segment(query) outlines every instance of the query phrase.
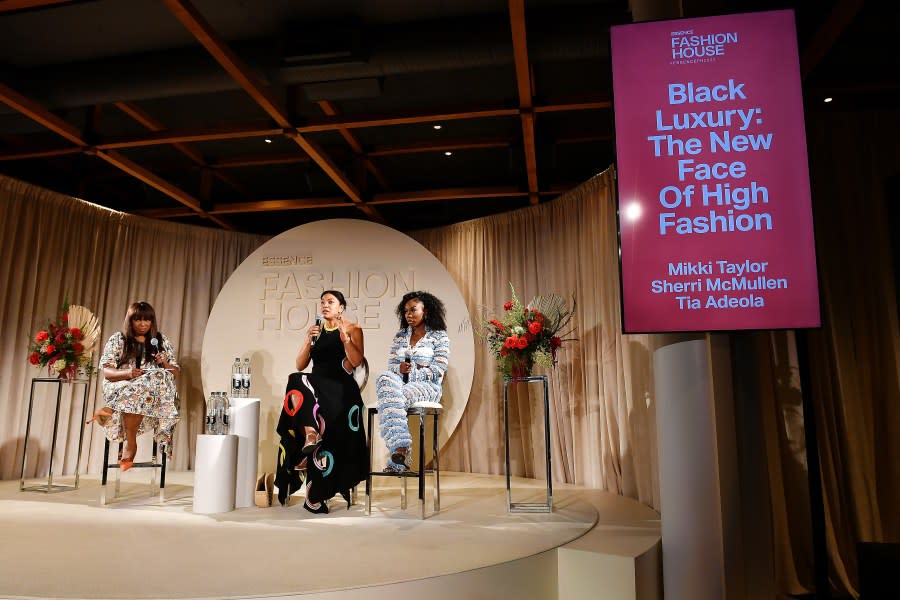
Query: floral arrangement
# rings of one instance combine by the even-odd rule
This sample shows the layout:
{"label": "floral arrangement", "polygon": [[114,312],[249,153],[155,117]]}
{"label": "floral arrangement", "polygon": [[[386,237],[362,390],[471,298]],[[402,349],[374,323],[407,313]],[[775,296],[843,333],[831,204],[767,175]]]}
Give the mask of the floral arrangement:
{"label": "floral arrangement", "polygon": [[69,305],[65,302],[56,319],[48,324],[47,328],[41,330],[36,333],[29,347],[29,362],[35,366],[48,368],[48,372],[71,382],[79,371],[88,373],[92,372],[91,357],[100,335],[100,326],[95,316],[83,306]]}
{"label": "floral arrangement", "polygon": [[519,378],[528,376],[535,365],[548,368],[555,366],[557,350],[567,341],[573,341],[571,323],[575,307],[574,297],[571,310],[563,298],[555,294],[535,297],[524,307],[511,284],[511,298],[503,305],[504,313],[499,317],[484,316],[478,333],[486,342],[497,361],[499,371],[506,377]]}

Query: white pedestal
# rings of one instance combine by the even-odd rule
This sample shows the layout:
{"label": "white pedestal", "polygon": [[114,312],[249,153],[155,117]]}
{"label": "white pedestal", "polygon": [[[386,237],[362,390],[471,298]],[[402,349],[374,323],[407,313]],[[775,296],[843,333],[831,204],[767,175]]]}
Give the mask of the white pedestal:
{"label": "white pedestal", "polygon": [[235,487],[235,508],[241,508],[255,506],[254,498],[257,479],[257,472],[259,437],[260,398],[230,398],[230,433],[238,437],[237,463]]}
{"label": "white pedestal", "polygon": [[238,449],[238,437],[234,435],[198,435],[195,462],[193,512],[203,514],[212,514],[232,511],[235,507],[235,484]]}

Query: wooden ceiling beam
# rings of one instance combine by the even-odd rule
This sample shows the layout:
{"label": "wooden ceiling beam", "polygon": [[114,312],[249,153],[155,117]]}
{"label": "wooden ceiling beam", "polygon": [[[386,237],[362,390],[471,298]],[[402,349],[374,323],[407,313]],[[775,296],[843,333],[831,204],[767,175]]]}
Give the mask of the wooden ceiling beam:
{"label": "wooden ceiling beam", "polygon": [[[96,156],[137,178],[205,217],[198,201],[189,194],[157,176],[145,168],[117,153],[92,148],[87,145],[78,129],[35,102],[0,83],[0,100],[21,113],[82,148],[85,153]],[[215,217],[208,217],[225,229],[234,229],[229,224]]]}
{"label": "wooden ceiling beam", "polygon": [[[243,63],[219,35],[187,0],[162,0],[169,9],[207,50],[213,57],[259,106],[281,127],[286,130],[291,128],[291,124],[285,111],[275,99],[270,90]],[[367,216],[384,224],[384,220],[373,208],[366,205],[360,193],[355,186],[319,146],[314,142],[297,133],[288,136],[298,145]]]}
{"label": "wooden ceiling beam", "polygon": [[153,131],[145,134],[125,136],[112,136],[103,139],[95,146],[100,149],[122,149],[156,145],[225,140],[255,137],[264,137],[284,134],[284,129],[272,126],[270,122],[256,122],[247,124],[232,124],[210,127]]}
{"label": "wooden ceiling beam", "polygon": [[[295,128],[280,129],[267,120],[240,124],[230,124],[212,127],[159,130],[140,135],[112,136],[101,139],[94,147],[105,150],[193,142],[216,141],[245,138],[284,135],[289,137],[295,133],[320,132],[347,129],[433,122],[452,120],[486,118],[521,115],[519,110],[512,107],[454,112],[434,112],[405,116],[357,117],[329,118],[328,122],[312,123]],[[536,106],[534,112],[548,112],[571,111],[608,108],[609,102],[585,102],[572,104]],[[254,166],[251,161],[259,161],[258,157],[252,157],[247,164],[238,164],[242,159],[231,162],[225,160],[209,165],[224,168],[242,166]],[[300,157],[293,159],[280,157],[275,159],[286,164],[290,162],[307,162],[310,158]],[[3,91],[5,87],[0,84],[0,101],[4,101]],[[60,119],[50,113],[44,117]],[[74,129],[71,134],[79,133],[75,127],[68,125]],[[83,141],[77,145],[86,146]]]}
{"label": "wooden ceiling beam", "polygon": [[269,200],[215,205],[212,212],[216,214],[245,213],[328,208],[357,208],[343,196],[334,197],[308,198]]}
{"label": "wooden ceiling beam", "polygon": [[299,133],[308,133],[330,131],[346,128],[350,129],[424,123],[458,120],[517,116],[519,112],[518,108],[498,107],[474,109],[462,111],[435,111],[416,113],[406,113],[402,115],[360,116],[355,116],[340,118],[333,117],[320,120],[313,120],[296,128]]}
{"label": "wooden ceiling beam", "polygon": [[[171,145],[178,151],[187,157],[200,167],[210,167],[209,173],[245,197],[249,195],[246,189],[231,177],[212,168],[207,162],[201,152],[186,143],[179,142]],[[162,124],[142,109],[128,102],[114,102],[115,106],[124,113],[140,123],[149,130],[157,132],[165,129]]]}
{"label": "wooden ceiling beam", "polygon": [[373,204],[387,204],[449,200],[460,200],[501,197],[512,197],[527,196],[527,193],[515,186],[490,186],[492,187],[452,188],[418,191],[384,193],[375,195],[371,202]]}
{"label": "wooden ceiling beam", "polygon": [[[522,197],[528,196],[528,192],[522,190],[515,186],[492,186],[490,187],[466,187],[377,194],[370,203],[380,205],[438,201]],[[265,200],[238,203],[217,204],[207,214],[227,214],[332,208],[357,208],[354,204],[350,203],[342,196],[327,197]],[[195,215],[191,210],[176,208],[159,208],[131,211],[135,214],[160,219],[182,218]],[[537,193],[543,196],[557,196],[570,190],[580,184],[576,183],[555,183],[548,188]]]}
{"label": "wooden ceiling beam", "polygon": [[62,4],[71,4],[81,0],[3,0],[0,4],[0,13],[37,9]]}
{"label": "wooden ceiling beam", "polygon": [[63,148],[57,147],[52,148],[27,148],[19,149],[14,151],[0,152],[0,161],[5,161],[20,160],[38,158],[44,158],[83,153],[82,147],[67,147]]}
{"label": "wooden ceiling beam", "polygon": [[72,143],[82,147],[88,145],[84,139],[82,133],[79,129],[42,106],[0,82],[0,101],[16,111],[38,123]]}
{"label": "wooden ceiling beam", "polygon": [[533,80],[528,55],[525,17],[524,0],[509,0],[508,6],[509,10],[514,60],[519,101],[523,146],[525,157],[527,181],[530,204],[537,204],[539,199],[538,194],[537,157],[535,143],[535,115],[533,109]]}
{"label": "wooden ceiling beam", "polygon": [[368,153],[368,156],[377,157],[438,152],[480,149],[509,148],[514,141],[507,139],[485,139],[470,141],[463,140],[439,142],[430,141],[418,142],[403,145],[383,146],[376,147]]}
{"label": "wooden ceiling beam", "polygon": [[253,100],[283,129],[291,126],[285,112],[270,91],[230,48],[220,36],[207,22],[191,3],[186,0],[162,0],[173,14]]}
{"label": "wooden ceiling beam", "polygon": [[294,155],[292,156],[267,156],[241,157],[219,160],[210,164],[217,169],[232,169],[261,166],[307,163],[312,162],[308,156],[300,155]]}
{"label": "wooden ceiling beam", "polygon": [[[391,187],[383,173],[372,161],[364,151],[363,146],[352,132],[347,128],[340,128],[338,131],[348,144],[356,155],[360,157],[366,170],[376,179],[381,187],[385,191],[390,191]],[[330,101],[324,100],[318,102],[320,109],[328,116],[338,116],[338,111]]]}
{"label": "wooden ceiling beam", "polygon": [[[125,102],[115,102],[114,106],[149,130],[155,132],[164,131],[165,127],[142,109],[131,103]],[[171,145],[177,150],[198,165],[205,166],[206,162],[202,154],[194,148],[182,142],[178,142]]]}

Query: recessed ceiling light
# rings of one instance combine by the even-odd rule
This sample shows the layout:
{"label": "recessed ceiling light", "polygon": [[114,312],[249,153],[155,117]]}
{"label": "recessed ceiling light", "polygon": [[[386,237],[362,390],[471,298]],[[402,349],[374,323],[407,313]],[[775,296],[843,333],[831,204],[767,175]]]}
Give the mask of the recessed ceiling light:
{"label": "recessed ceiling light", "polygon": [[438,130],[442,129],[442,125],[438,124],[436,124],[432,127],[436,130]]}
{"label": "recessed ceiling light", "polygon": [[263,141],[265,141],[265,143],[272,143],[272,140],[267,138]]}
{"label": "recessed ceiling light", "polygon": [[831,97],[826,97],[824,100],[825,103],[829,103],[832,102],[833,98]]}
{"label": "recessed ceiling light", "polygon": [[451,151],[446,151],[445,150],[444,155],[449,157],[450,155],[451,157],[452,153]]}

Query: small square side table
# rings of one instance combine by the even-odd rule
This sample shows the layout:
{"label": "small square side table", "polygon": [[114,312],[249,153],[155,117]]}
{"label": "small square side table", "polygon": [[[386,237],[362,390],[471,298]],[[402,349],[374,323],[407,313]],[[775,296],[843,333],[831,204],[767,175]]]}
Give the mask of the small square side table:
{"label": "small square side table", "polygon": [[[54,377],[38,377],[32,379],[29,400],[27,420],[20,475],[20,491],[33,491],[49,493],[78,489],[79,475],[84,432],[84,423],[87,406],[88,394],[90,379],[75,379],[70,382]],[[50,453],[50,459],[47,483],[25,487],[25,473],[27,457],[28,442],[31,424],[35,389],[37,384],[45,384],[56,385],[56,405]],[[78,449],[75,471],[75,485],[53,484],[53,464],[56,451],[62,396],[63,385],[83,385],[82,404]]]}
{"label": "small square side table", "polygon": [[[549,408],[549,378],[545,374],[536,376],[516,377],[504,377],[503,396],[504,429],[505,443],[505,464],[508,513],[552,513],[552,483],[550,437]],[[521,384],[529,385],[534,384],[542,385],[543,398],[545,459],[546,465],[546,502],[512,502],[509,438],[509,388],[511,384]]]}

